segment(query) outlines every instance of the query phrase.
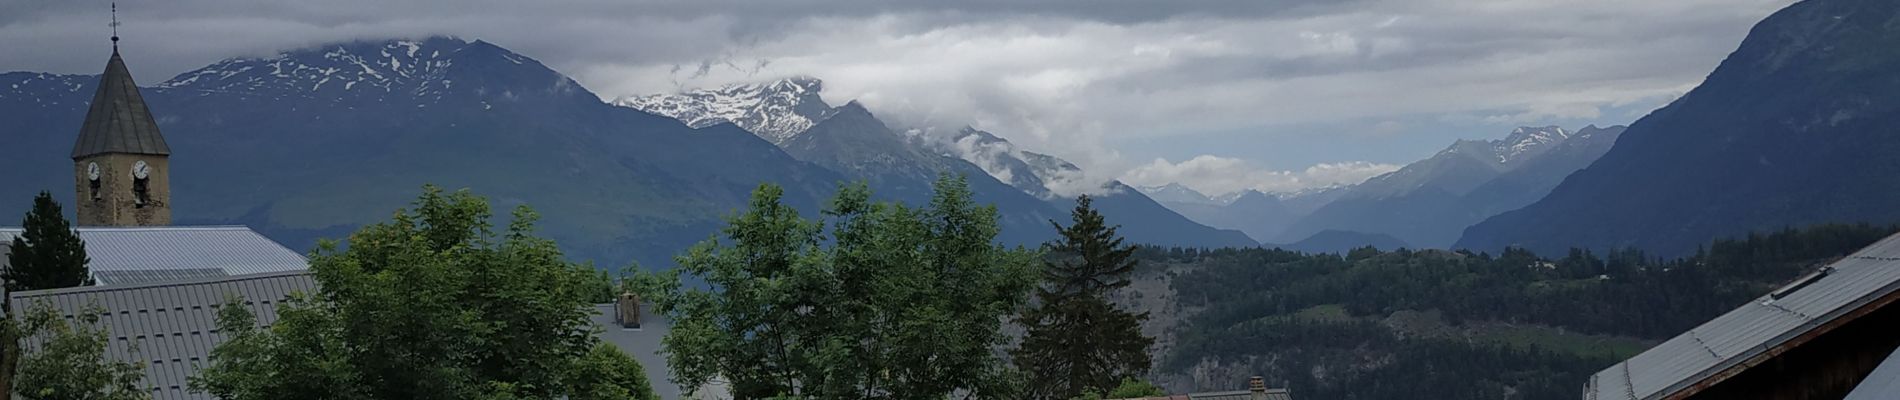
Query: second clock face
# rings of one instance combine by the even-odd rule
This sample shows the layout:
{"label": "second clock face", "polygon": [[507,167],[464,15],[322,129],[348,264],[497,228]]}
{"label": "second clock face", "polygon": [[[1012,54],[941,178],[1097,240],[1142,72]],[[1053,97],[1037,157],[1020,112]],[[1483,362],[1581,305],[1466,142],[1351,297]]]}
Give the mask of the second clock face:
{"label": "second clock face", "polygon": [[87,176],[89,180],[99,180],[101,175],[101,170],[99,165],[95,162],[88,163],[87,172]]}
{"label": "second clock face", "polygon": [[145,161],[140,160],[133,165],[131,172],[136,179],[147,179],[150,173],[150,168]]}

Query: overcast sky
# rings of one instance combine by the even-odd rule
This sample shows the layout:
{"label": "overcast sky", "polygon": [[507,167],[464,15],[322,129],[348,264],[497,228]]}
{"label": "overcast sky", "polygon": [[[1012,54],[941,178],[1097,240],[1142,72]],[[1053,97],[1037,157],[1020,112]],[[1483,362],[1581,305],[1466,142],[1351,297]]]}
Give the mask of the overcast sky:
{"label": "overcast sky", "polygon": [[[1358,180],[1430,155],[1459,138],[1498,139],[1518,125],[1625,125],[1693,87],[1738,44],[1751,25],[1792,0],[1554,0],[940,1],[910,0],[783,1],[473,0],[121,0],[125,53],[140,81],[149,85],[215,61],[337,41],[446,34],[489,41],[545,62],[607,98],[802,75],[823,78],[830,103],[859,100],[892,124],[910,126],[978,126],[1034,150],[1062,156],[1102,176],[1145,185],[1179,182],[1212,194],[1242,189],[1284,190]],[[0,70],[97,74],[104,63],[107,0],[0,0]]]}

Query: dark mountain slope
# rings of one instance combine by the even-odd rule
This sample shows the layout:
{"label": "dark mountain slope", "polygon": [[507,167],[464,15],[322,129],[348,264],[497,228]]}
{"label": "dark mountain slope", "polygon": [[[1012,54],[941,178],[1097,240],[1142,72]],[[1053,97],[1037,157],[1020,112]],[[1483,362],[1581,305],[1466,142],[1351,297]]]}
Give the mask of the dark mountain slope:
{"label": "dark mountain slope", "polygon": [[[1110,222],[1122,226],[1117,232],[1132,243],[1166,246],[1219,247],[1252,247],[1260,244],[1239,230],[1218,229],[1194,222],[1144,195],[1135,189],[1116,181],[1110,181],[1107,193],[1094,196],[1094,205]],[[1073,199],[1059,198],[1050,201],[1056,206],[1066,211],[1074,205]],[[1069,223],[1066,215],[1060,221],[1065,225]]]}
{"label": "dark mountain slope", "polygon": [[1491,216],[1520,208],[1533,203],[1545,196],[1567,176],[1589,165],[1609,150],[1626,127],[1620,125],[1602,129],[1592,125],[1579,130],[1570,138],[1545,154],[1474,189],[1465,196],[1464,205],[1478,218],[1462,221],[1463,225],[1469,226]]}
{"label": "dark mountain slope", "polygon": [[1900,220],[1900,157],[1900,83],[1900,2],[1864,0],[1809,0],[1789,6],[1759,23],[1738,48],[1697,89],[1636,122],[1599,161],[1571,176],[1534,205],[1492,218],[1467,230],[1457,246],[1490,250],[1517,244],[1543,253],[1574,246],[1598,249],[1631,246],[1673,255],[1685,254],[1712,238],[1759,230],[1834,221],[1888,223]]}
{"label": "dark mountain slope", "polygon": [[1297,242],[1281,246],[1284,249],[1312,253],[1327,253],[1344,254],[1354,249],[1368,246],[1378,249],[1388,251],[1409,247],[1406,243],[1389,235],[1333,230],[1326,230]]}

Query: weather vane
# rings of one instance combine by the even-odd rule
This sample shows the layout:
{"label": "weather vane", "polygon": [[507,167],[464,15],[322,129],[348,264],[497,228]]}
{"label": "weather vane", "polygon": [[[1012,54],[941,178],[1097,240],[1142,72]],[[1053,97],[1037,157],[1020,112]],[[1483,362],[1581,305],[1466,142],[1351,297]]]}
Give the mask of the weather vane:
{"label": "weather vane", "polygon": [[116,1],[110,5],[111,7],[112,19],[109,25],[111,27],[112,31],[111,41],[113,42],[114,51],[117,52],[117,44],[120,39],[117,33],[117,27],[121,24],[117,21],[116,14]]}

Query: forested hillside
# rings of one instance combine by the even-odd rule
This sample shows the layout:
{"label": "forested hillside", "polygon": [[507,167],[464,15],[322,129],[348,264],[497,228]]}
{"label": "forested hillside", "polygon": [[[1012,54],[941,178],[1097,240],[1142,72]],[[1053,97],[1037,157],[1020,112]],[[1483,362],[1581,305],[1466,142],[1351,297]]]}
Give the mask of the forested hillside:
{"label": "forested hillside", "polygon": [[1141,254],[1148,277],[1167,282],[1165,293],[1141,293],[1149,308],[1166,307],[1181,319],[1166,328],[1157,362],[1158,381],[1177,391],[1226,389],[1250,375],[1263,375],[1273,385],[1287,385],[1302,398],[1341,399],[1411,399],[1430,392],[1432,398],[1574,399],[1588,375],[1778,287],[1785,282],[1895,232],[1899,228],[1864,225],[1827,225],[1716,241],[1690,257],[1663,261],[1633,250],[1599,254],[1577,249],[1559,257],[1542,257],[1516,248],[1497,255],[1470,252],[1357,249],[1346,254],[1309,254],[1273,249],[1224,249],[1214,250],[1146,248]]}

